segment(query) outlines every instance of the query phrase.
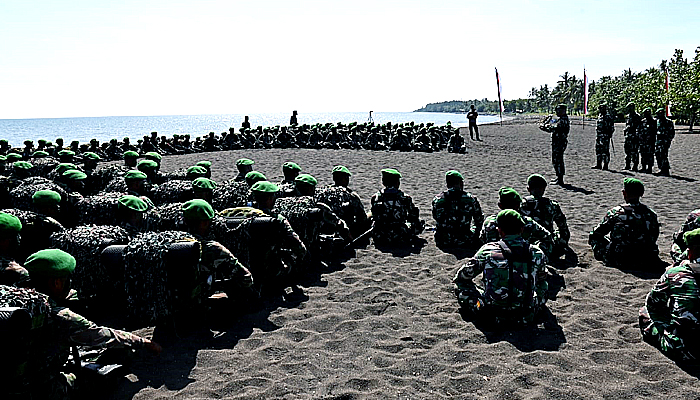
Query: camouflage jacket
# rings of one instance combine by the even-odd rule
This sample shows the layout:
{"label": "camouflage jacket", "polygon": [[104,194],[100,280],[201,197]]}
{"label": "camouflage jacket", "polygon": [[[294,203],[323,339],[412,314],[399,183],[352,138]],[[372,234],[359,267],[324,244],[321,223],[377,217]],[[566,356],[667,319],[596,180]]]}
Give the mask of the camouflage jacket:
{"label": "camouflage jacket", "polygon": [[675,136],[675,131],[673,122],[667,118],[662,118],[657,121],[656,146],[669,146],[672,140]]}
{"label": "camouflage jacket", "polygon": [[[592,247],[596,259],[605,261],[609,266],[621,266],[627,264],[634,264],[640,261],[649,261],[648,257],[658,255],[658,251],[656,242],[659,235],[659,225],[656,213],[645,205],[638,202],[624,204],[614,207],[607,212],[603,219],[589,234],[589,243]],[[609,234],[609,239],[605,236]]]}
{"label": "camouflage jacket", "polygon": [[679,262],[683,259],[688,257],[686,252],[687,247],[682,236],[687,232],[700,228],[700,208],[690,212],[685,221],[673,235],[673,241],[670,254],[672,258],[675,262]]}
{"label": "camouflage jacket", "polygon": [[639,129],[641,125],[641,119],[640,115],[635,112],[632,112],[627,116],[624,131],[624,135],[627,140],[631,140],[633,141],[638,139],[639,135]]}
{"label": "camouflage jacket", "polygon": [[639,129],[640,149],[647,152],[653,152],[656,140],[657,127],[656,126],[656,121],[653,119],[642,118]]}
{"label": "camouflage jacket", "polygon": [[[558,202],[545,197],[536,197],[532,195],[527,195],[523,200],[521,208],[522,214],[530,217],[554,235],[554,242],[561,240],[567,243],[571,237],[566,218]],[[554,227],[555,223],[557,228]]]}
{"label": "camouflage jacket", "polygon": [[14,258],[0,255],[0,285],[24,287],[29,283],[29,272],[14,260]]}
{"label": "camouflage jacket", "polygon": [[465,263],[458,271],[453,280],[458,295],[462,292],[474,286],[473,279],[482,272],[484,287],[482,293],[484,305],[500,310],[526,310],[534,311],[546,302],[545,294],[547,289],[546,272],[545,266],[547,262],[545,254],[536,246],[529,245],[520,235],[509,235],[501,239],[514,254],[519,251],[525,254],[526,260],[508,259],[501,242],[493,242],[483,245],[474,256]]}
{"label": "camouflage jacket", "polygon": [[561,118],[557,118],[553,123],[549,123],[542,126],[541,129],[552,134],[552,146],[562,146],[566,147],[568,143],[568,136],[570,129],[570,119],[566,115]]}
{"label": "camouflage jacket", "polygon": [[422,232],[424,224],[419,218],[419,209],[415,206],[411,197],[404,194],[400,189],[392,188],[385,188],[373,195],[370,201],[371,207],[371,212],[374,223],[374,228],[373,235],[376,240],[390,242],[400,242],[407,239]]}
{"label": "camouflage jacket", "polygon": [[434,197],[432,201],[432,215],[436,222],[435,241],[439,244],[451,245],[458,246],[478,243],[478,231],[482,225],[484,220],[484,216],[477,198],[470,193],[456,188],[451,188]]}
{"label": "camouflage jacket", "polygon": [[596,135],[607,138],[611,138],[614,132],[614,120],[612,116],[608,114],[603,115],[599,116],[596,122]]}
{"label": "camouflage jacket", "polygon": [[317,203],[312,196],[301,196],[297,197],[287,197],[276,200],[272,215],[281,214],[288,219],[294,231],[297,232],[309,251],[317,250],[321,240],[320,235],[322,233],[337,234],[346,240],[349,236],[349,229],[346,223],[341,219],[324,203]]}
{"label": "camouflage jacket", "polygon": [[[523,229],[522,238],[532,245],[538,246],[546,255],[551,254],[553,247],[553,238],[551,232],[538,223],[530,216],[522,215],[525,225]],[[496,223],[496,215],[491,215],[485,219],[480,234],[480,240],[484,243],[499,241],[500,237]]]}
{"label": "camouflage jacket", "polygon": [[327,204],[338,217],[346,222],[350,230],[356,233],[360,230],[369,228],[368,223],[368,218],[361,200],[358,194],[351,189],[346,187],[333,185],[317,190],[315,196],[316,202]]}
{"label": "camouflage jacket", "polygon": [[[697,280],[690,261],[685,260],[680,263],[669,268],[660,278],[646,298],[646,306],[649,318],[654,323],[647,327],[642,327],[645,335],[657,336],[661,350],[672,358],[681,359],[694,359],[698,356],[697,349],[699,345],[695,344],[700,327],[700,291]],[[700,259],[692,261],[698,263]]]}
{"label": "camouflage jacket", "polygon": [[278,188],[279,186],[279,191],[278,193],[279,197],[295,197],[296,195],[296,188],[295,184],[293,180],[289,180],[285,179],[279,183]]}

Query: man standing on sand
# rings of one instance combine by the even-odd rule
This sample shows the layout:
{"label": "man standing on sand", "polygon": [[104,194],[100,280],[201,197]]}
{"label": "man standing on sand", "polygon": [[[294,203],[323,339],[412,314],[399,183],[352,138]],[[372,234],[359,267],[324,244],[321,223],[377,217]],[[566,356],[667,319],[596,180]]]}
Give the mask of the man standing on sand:
{"label": "man standing on sand", "polygon": [[604,103],[598,106],[599,116],[596,123],[596,165],[591,168],[598,169],[608,170],[608,167],[610,159],[610,143],[614,130],[614,122],[613,117],[608,114],[607,105],[608,104]]}
{"label": "man standing on sand", "polygon": [[298,125],[297,116],[297,112],[298,111],[294,110],[292,115],[290,118],[290,125],[293,126],[294,126]]}
{"label": "man standing on sand", "polygon": [[559,185],[564,185],[565,164],[564,163],[564,153],[568,144],[568,136],[570,129],[570,123],[567,113],[566,105],[560,103],[555,109],[557,120],[555,121],[550,120],[546,123],[540,126],[541,130],[552,134],[552,162],[557,178],[553,183]]}
{"label": "man standing on sand", "polygon": [[471,140],[474,140],[474,130],[476,134],[476,141],[481,141],[477,124],[477,120],[478,114],[473,103],[470,107],[470,111],[467,114],[467,118],[469,121],[469,126],[470,136]]}
{"label": "man standing on sand", "polygon": [[641,172],[651,173],[654,162],[654,148],[656,140],[657,128],[657,124],[652,115],[650,108],[646,108],[643,112],[643,117],[640,124],[639,131],[639,147],[641,159]]}
{"label": "man standing on sand", "polygon": [[641,117],[635,112],[635,103],[631,102],[627,104],[628,115],[624,131],[625,140],[624,149],[626,155],[625,164],[625,170],[629,170],[632,165],[632,171],[637,171],[639,160],[639,133],[641,122]]}
{"label": "man standing on sand", "polygon": [[675,135],[675,132],[673,122],[667,118],[664,109],[659,108],[656,112],[657,120],[657,131],[655,147],[655,152],[658,166],[660,170],[659,175],[664,176],[670,176],[670,166],[668,158],[668,152],[672,141]]}

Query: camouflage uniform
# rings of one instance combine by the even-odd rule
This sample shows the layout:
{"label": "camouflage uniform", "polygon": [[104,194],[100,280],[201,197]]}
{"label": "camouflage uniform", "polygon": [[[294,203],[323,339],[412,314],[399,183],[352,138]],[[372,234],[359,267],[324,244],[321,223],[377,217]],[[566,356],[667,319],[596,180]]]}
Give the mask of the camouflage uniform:
{"label": "camouflage uniform", "polygon": [[551,233],[554,246],[552,256],[560,255],[567,246],[570,238],[570,233],[566,219],[566,217],[562,211],[558,202],[545,197],[536,197],[532,195],[528,195],[523,200],[521,208],[521,213],[525,216],[529,216]]}
{"label": "camouflage uniform", "polygon": [[642,171],[651,172],[651,169],[654,163],[654,155],[657,129],[656,122],[653,118],[642,118],[639,133],[639,148],[641,157]]}
{"label": "camouflage uniform", "polygon": [[158,185],[154,185],[149,192],[149,196],[155,205],[160,205],[178,202],[184,202],[193,198],[192,182],[188,180],[171,180]]}
{"label": "camouflage uniform", "polygon": [[669,175],[670,166],[668,158],[668,152],[672,141],[675,135],[675,132],[673,122],[667,118],[659,118],[657,124],[657,130],[655,148],[655,152],[657,163],[661,173],[661,174]]}
{"label": "camouflage uniform", "polygon": [[243,181],[235,181],[229,180],[218,184],[216,188],[213,189],[212,207],[216,210],[223,210],[228,208],[232,208],[246,206],[248,205],[248,196],[249,186]]}
{"label": "camouflage uniform", "polygon": [[[615,207],[608,211],[603,219],[589,234],[589,243],[593,250],[596,259],[604,262],[609,266],[624,269],[639,269],[639,265],[654,267],[658,266],[658,250],[656,242],[659,235],[659,226],[656,213],[641,202],[623,204]],[[605,236],[609,234],[610,240]]]}
{"label": "camouflage uniform", "polygon": [[684,241],[683,237],[685,233],[700,228],[700,209],[695,209],[687,217],[685,222],[681,226],[673,235],[673,241],[670,254],[674,262],[679,262],[684,259],[687,259],[687,246]]}
{"label": "camouflage uniform", "polygon": [[316,191],[315,198],[317,202],[327,204],[337,216],[346,222],[354,237],[365,232],[369,227],[368,218],[361,200],[358,194],[351,189],[343,186],[333,185]]}
{"label": "camouflage uniform", "polygon": [[626,156],[625,162],[626,164],[626,169],[629,169],[631,165],[633,170],[636,172],[639,161],[640,133],[641,119],[640,115],[633,111],[627,116],[624,132],[625,139],[624,148]]}
{"label": "camouflage uniform", "polygon": [[28,271],[15,261],[13,257],[2,255],[0,255],[0,285],[24,287],[29,284],[29,276]]}
{"label": "camouflage uniform", "polygon": [[450,136],[447,147],[449,153],[466,153],[466,148],[464,145],[464,139],[458,132]]}
{"label": "camouflage uniform", "polygon": [[414,204],[411,197],[406,195],[399,189],[389,187],[381,190],[372,196],[370,203],[372,217],[374,222],[373,235],[376,244],[389,244],[408,243],[417,235],[423,231],[425,222],[419,219],[419,210]]}
{"label": "camouflage uniform", "polygon": [[22,239],[16,255],[19,259],[24,260],[30,255],[38,251],[50,247],[50,236],[54,233],[63,231],[64,227],[57,221],[53,218],[30,211],[15,209],[5,209],[1,211],[13,215],[19,219],[22,224],[22,232],[21,230]]}
{"label": "camouflage uniform", "polygon": [[[538,223],[532,218],[522,214],[524,225],[522,234],[522,238],[532,245],[536,245],[540,249],[548,256],[552,253],[554,244],[553,238],[551,232]],[[482,243],[486,243],[498,241],[500,237],[497,227],[496,219],[497,215],[494,214],[486,218],[481,229],[479,237]]]}
{"label": "camouflage uniform", "polygon": [[484,216],[477,198],[470,193],[456,188],[451,188],[438,195],[432,201],[432,215],[436,222],[435,239],[437,247],[469,247],[482,244],[479,240],[477,231],[482,225],[484,220]]}
{"label": "camouflage uniform", "polygon": [[279,189],[278,193],[279,197],[296,197],[296,187],[294,179],[289,180],[285,179],[278,185]]}
{"label": "camouflage uniform", "polygon": [[565,173],[564,153],[568,145],[568,136],[570,129],[570,121],[567,115],[564,115],[553,123],[546,124],[541,127],[542,130],[552,134],[552,140],[551,144],[552,148],[552,162],[555,173],[558,177],[563,177]]}
{"label": "camouflage uniform", "polygon": [[[530,245],[519,235],[508,235],[498,242],[487,243],[479,249],[475,256],[467,261],[459,270],[453,280],[458,301],[463,308],[479,316],[483,316],[498,324],[505,323],[526,324],[532,322],[539,309],[544,306],[546,299],[545,294],[547,289],[546,272],[545,266],[547,262],[546,255],[536,246]],[[472,280],[482,272],[484,288],[477,288]],[[511,250],[510,255],[506,249]]]}
{"label": "camouflage uniform", "polygon": [[670,358],[681,361],[695,360],[698,354],[697,335],[700,317],[700,291],[697,280],[700,259],[691,261],[685,260],[667,270],[660,278],[646,298],[645,306],[640,309],[639,316],[639,325],[644,340],[657,347]]}
{"label": "camouflage uniform", "polygon": [[612,116],[607,113],[599,116],[596,122],[596,145],[595,149],[597,158],[596,165],[599,168],[602,163],[603,168],[607,168],[610,160],[610,141],[612,138],[614,131],[614,121]]}

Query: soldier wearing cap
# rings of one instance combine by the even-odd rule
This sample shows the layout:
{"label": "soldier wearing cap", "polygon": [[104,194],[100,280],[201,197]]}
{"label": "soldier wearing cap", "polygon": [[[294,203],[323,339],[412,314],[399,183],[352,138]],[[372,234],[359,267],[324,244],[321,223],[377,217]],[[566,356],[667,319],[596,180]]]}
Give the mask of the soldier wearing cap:
{"label": "soldier wearing cap", "polygon": [[626,156],[625,161],[625,170],[630,170],[637,171],[639,160],[639,139],[640,133],[641,117],[635,110],[635,104],[631,101],[627,106],[628,115],[626,119],[624,132],[625,140],[624,148]]}
{"label": "soldier wearing cap", "polygon": [[205,168],[206,170],[206,175],[203,177],[211,179],[211,168],[212,164],[211,162],[206,160],[201,160],[203,161],[198,161],[195,165],[195,166],[199,166]]}
{"label": "soldier wearing cap", "polygon": [[24,161],[17,161],[12,164],[13,166],[13,170],[10,178],[19,179],[24,179],[33,175],[33,171],[34,167],[30,162]]}
{"label": "soldier wearing cap", "polygon": [[135,349],[144,348],[157,354],[162,350],[160,345],[148,339],[126,332],[97,325],[64,306],[69,293],[71,276],[76,266],[76,259],[68,253],[57,249],[47,249],[34,253],[26,259],[25,265],[30,275],[32,283],[37,292],[47,296],[49,309],[47,316],[49,320],[44,322],[42,340],[35,341],[38,345],[31,353],[23,373],[30,383],[28,387],[32,398],[42,399],[69,398],[74,392],[76,376],[63,370],[69,356],[71,346],[90,346],[108,348],[130,348]]}
{"label": "soldier wearing cap", "polygon": [[[475,255],[460,267],[453,280],[456,296],[463,310],[486,322],[498,324],[526,325],[533,322],[537,314],[545,305],[548,285],[546,279],[547,256],[536,246],[531,244],[521,236],[525,223],[517,211],[507,208],[498,213],[496,220],[499,237],[497,241],[490,242],[482,246]],[[473,281],[479,274],[483,274],[483,288],[477,288]]]}
{"label": "soldier wearing cap", "polygon": [[207,169],[201,166],[192,166],[187,169],[186,174],[186,179],[192,181],[195,179],[202,177],[206,177],[207,173]]}
{"label": "soldier wearing cap", "polygon": [[267,178],[261,172],[257,171],[252,171],[248,173],[247,172],[245,179],[246,184],[250,187],[251,187],[256,183],[260,181],[267,181]]}
{"label": "soldier wearing cap", "polygon": [[74,162],[74,158],[76,153],[72,150],[65,149],[58,152],[59,161],[62,163],[72,163]]}
{"label": "soldier wearing cap", "polygon": [[641,172],[652,173],[652,168],[654,164],[654,157],[657,129],[657,123],[653,116],[650,108],[644,109],[639,132],[639,147],[642,169],[641,167]]}
{"label": "soldier wearing cap", "polygon": [[126,186],[126,194],[137,196],[146,196],[148,192],[148,189],[146,185],[148,177],[144,172],[137,170],[130,170],[124,175],[124,179]]}
{"label": "soldier wearing cap", "polygon": [[566,219],[566,217],[562,211],[559,203],[544,196],[547,185],[547,181],[541,174],[531,174],[527,180],[527,190],[531,194],[522,199],[521,215],[530,217],[550,232],[553,236],[554,247],[549,259],[557,259],[567,248],[570,237],[570,233]]}
{"label": "soldier wearing cap", "polygon": [[[520,214],[524,224],[522,236],[527,242],[540,248],[548,257],[552,252],[554,245],[551,232],[538,223],[530,217]],[[501,187],[498,192],[499,196],[498,207],[502,210],[510,209],[521,213],[522,199],[519,193],[514,189],[507,187]],[[497,215],[491,215],[485,219],[479,236],[482,243],[487,243],[497,241],[499,237],[497,221]]]}
{"label": "soldier wearing cap", "polygon": [[447,148],[448,152],[452,153],[465,154],[467,149],[465,145],[465,141],[457,128],[450,137],[448,141]]}
{"label": "soldier wearing cap", "polygon": [[700,286],[696,278],[700,275],[700,228],[686,232],[683,236],[683,240],[688,250],[688,259],[683,260],[666,270],[647,296],[645,304],[639,311],[639,324],[643,339],[658,348],[669,357],[676,361],[696,361],[700,355],[698,349],[696,333],[700,330]]}
{"label": "soldier wearing cap", "polygon": [[138,162],[137,167],[138,170],[146,174],[149,182],[152,184],[157,184],[162,183],[162,180],[158,173],[158,165],[156,161],[145,159]]}
{"label": "soldier wearing cap", "polygon": [[77,170],[72,169],[70,170],[66,170],[61,176],[62,182],[66,185],[66,189],[71,192],[77,194],[82,194],[85,189],[85,180],[87,176],[84,172]]}
{"label": "soldier wearing cap", "polygon": [[150,160],[156,163],[157,165],[156,171],[160,171],[160,166],[162,161],[162,157],[158,152],[154,151],[149,151],[151,152],[146,152],[143,156],[145,160]]}
{"label": "soldier wearing cap", "polygon": [[7,139],[0,139],[0,155],[7,155],[9,151],[11,148]]}
{"label": "soldier wearing cap", "polygon": [[213,192],[217,185],[216,181],[203,177],[195,179],[192,183],[192,190],[194,198],[202,199],[206,201],[211,204],[213,197]]}
{"label": "soldier wearing cap", "polygon": [[612,138],[614,131],[614,119],[608,112],[607,104],[603,103],[598,106],[599,117],[596,122],[596,165],[591,168],[598,169],[608,170],[608,167],[610,159],[610,141]]}
{"label": "soldier wearing cap", "polygon": [[144,231],[144,214],[149,208],[149,204],[141,198],[133,195],[124,195],[118,199],[117,206],[117,225],[123,228],[132,236]]}
{"label": "soldier wearing cap", "polygon": [[464,183],[462,174],[455,170],[449,170],[445,175],[447,189],[432,200],[432,215],[436,222],[435,237],[436,245],[440,248],[474,248],[481,244],[478,237],[478,233],[484,221],[484,216],[477,197],[468,192],[464,191]]}
{"label": "soldier wearing cap", "polygon": [[29,140],[25,140],[24,142],[25,148],[24,148],[22,153],[24,161],[25,160],[29,160],[34,150],[34,146],[33,141]]}
{"label": "soldier wearing cap", "polygon": [[548,118],[545,123],[540,126],[541,130],[551,133],[552,137],[552,163],[557,179],[554,183],[560,185],[564,184],[565,167],[564,158],[564,153],[568,144],[568,136],[570,129],[570,122],[567,113],[566,105],[560,103],[555,109],[557,119],[552,118]]}
{"label": "soldier wearing cap", "polygon": [[381,169],[383,189],[373,195],[370,201],[371,207],[371,214],[374,225],[372,234],[374,238],[375,244],[408,244],[419,234],[423,231],[425,222],[419,218],[419,210],[414,204],[412,198],[406,195],[399,189],[400,185],[401,174],[394,168]]}
{"label": "soldier wearing cap", "polygon": [[123,152],[122,157],[123,155],[124,165],[129,169],[136,169],[138,161],[139,155],[136,151],[130,150]]}
{"label": "soldier wearing cap", "polygon": [[247,173],[253,171],[254,161],[246,158],[241,158],[236,161],[236,166],[239,172],[237,176],[234,179],[234,181],[239,182],[245,182],[245,177]]}
{"label": "soldier wearing cap", "polygon": [[15,260],[20,245],[22,225],[19,219],[15,216],[4,212],[0,212],[0,285],[17,286],[26,286],[29,281],[29,275],[26,269],[19,264]]}
{"label": "soldier wearing cap", "polygon": [[668,158],[668,152],[672,141],[675,135],[675,131],[673,122],[667,118],[664,110],[660,108],[656,111],[657,123],[657,130],[655,148],[655,153],[658,167],[660,170],[659,175],[664,176],[670,176],[670,166]]}
{"label": "soldier wearing cap", "polygon": [[354,238],[365,232],[369,229],[370,225],[364,206],[361,199],[357,193],[348,187],[351,175],[352,175],[346,166],[338,165],[332,169],[332,173],[334,184],[316,191],[315,197],[318,202],[328,205],[335,214],[340,218],[345,221],[348,226]]}
{"label": "soldier wearing cap", "polygon": [[657,241],[659,234],[659,225],[656,213],[639,201],[644,193],[644,185],[640,180],[633,178],[624,178],[622,192],[625,203],[610,209],[599,224],[589,233],[589,241],[596,259],[603,262],[608,266],[624,269],[655,271],[659,269],[662,263],[658,255]]}
{"label": "soldier wearing cap", "polygon": [[282,167],[284,178],[278,186],[280,190],[279,193],[282,197],[291,197],[295,196],[295,185],[294,180],[300,173],[302,169],[299,165],[293,162],[285,162]]}
{"label": "soldier wearing cap", "polygon": [[472,104],[469,111],[466,116],[469,122],[469,128],[470,136],[471,140],[474,140],[474,131],[476,134],[476,141],[481,141],[479,136],[479,132],[477,122],[478,113],[475,108],[475,105]]}

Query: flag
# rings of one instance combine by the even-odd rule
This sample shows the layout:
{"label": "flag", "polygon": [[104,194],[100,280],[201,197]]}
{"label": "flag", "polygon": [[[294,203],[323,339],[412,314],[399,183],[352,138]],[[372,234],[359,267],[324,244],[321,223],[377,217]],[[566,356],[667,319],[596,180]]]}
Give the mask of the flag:
{"label": "flag", "polygon": [[589,95],[588,90],[588,84],[586,70],[584,67],[584,76],[583,80],[584,90],[584,101],[583,114],[587,116],[588,110],[588,99]]}
{"label": "flag", "polygon": [[[665,73],[666,71],[665,80],[665,88],[668,99],[669,93],[669,75],[668,68],[666,68]],[[666,109],[666,116],[669,117],[671,116],[670,104],[670,100],[667,100]]]}
{"label": "flag", "polygon": [[504,112],[504,106],[501,95],[501,87],[499,75],[499,74],[496,67],[495,69],[497,82],[498,94],[499,104],[500,108],[500,112]]}

